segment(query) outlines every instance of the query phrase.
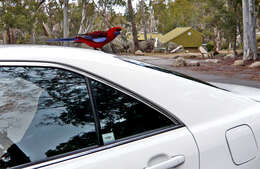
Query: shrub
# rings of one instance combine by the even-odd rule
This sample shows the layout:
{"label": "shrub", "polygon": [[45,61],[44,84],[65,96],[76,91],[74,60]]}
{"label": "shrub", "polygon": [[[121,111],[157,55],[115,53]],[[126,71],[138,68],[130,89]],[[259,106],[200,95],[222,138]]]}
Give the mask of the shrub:
{"label": "shrub", "polygon": [[214,43],[215,42],[211,41],[207,43],[206,46],[207,51],[209,52],[213,51],[214,47]]}

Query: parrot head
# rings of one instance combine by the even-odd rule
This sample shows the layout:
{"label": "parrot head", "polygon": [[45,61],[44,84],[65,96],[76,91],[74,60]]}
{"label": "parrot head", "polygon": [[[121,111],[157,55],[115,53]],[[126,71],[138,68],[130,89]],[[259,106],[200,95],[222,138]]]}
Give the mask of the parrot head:
{"label": "parrot head", "polygon": [[113,35],[114,34],[115,37],[119,35],[121,30],[121,27],[114,27],[110,29],[109,28],[109,33],[110,31]]}

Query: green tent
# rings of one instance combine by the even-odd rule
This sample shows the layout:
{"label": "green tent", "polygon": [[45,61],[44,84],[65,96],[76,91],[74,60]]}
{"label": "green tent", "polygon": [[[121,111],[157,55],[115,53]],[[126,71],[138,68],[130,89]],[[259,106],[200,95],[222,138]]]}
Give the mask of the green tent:
{"label": "green tent", "polygon": [[166,43],[173,42],[179,45],[181,45],[185,48],[196,48],[202,45],[203,39],[203,34],[197,31],[191,27],[179,27],[169,32],[164,35],[159,39],[161,43]]}

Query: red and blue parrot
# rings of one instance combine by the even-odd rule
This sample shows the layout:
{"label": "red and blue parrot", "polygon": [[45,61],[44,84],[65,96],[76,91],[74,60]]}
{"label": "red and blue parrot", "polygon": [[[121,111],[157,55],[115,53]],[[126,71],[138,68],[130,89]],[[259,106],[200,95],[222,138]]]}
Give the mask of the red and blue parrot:
{"label": "red and blue parrot", "polygon": [[58,42],[71,41],[77,43],[84,43],[89,46],[94,48],[95,49],[100,48],[101,50],[103,46],[110,42],[114,39],[120,34],[121,28],[119,27],[114,27],[112,28],[111,28],[107,31],[95,31],[90,33],[80,34],[78,35],[74,38],[69,38],[53,39],[47,40],[50,42]]}

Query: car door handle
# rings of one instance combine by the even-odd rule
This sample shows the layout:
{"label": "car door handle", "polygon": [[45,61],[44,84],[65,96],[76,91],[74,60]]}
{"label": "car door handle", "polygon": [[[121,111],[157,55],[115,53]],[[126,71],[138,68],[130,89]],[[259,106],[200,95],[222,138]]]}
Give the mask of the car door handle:
{"label": "car door handle", "polygon": [[185,162],[185,157],[182,155],[177,155],[179,156],[175,156],[166,161],[162,162],[152,166],[144,168],[147,169],[166,169],[175,168],[181,165]]}

